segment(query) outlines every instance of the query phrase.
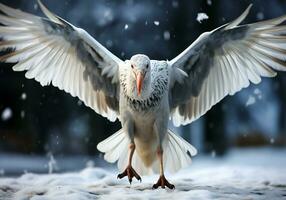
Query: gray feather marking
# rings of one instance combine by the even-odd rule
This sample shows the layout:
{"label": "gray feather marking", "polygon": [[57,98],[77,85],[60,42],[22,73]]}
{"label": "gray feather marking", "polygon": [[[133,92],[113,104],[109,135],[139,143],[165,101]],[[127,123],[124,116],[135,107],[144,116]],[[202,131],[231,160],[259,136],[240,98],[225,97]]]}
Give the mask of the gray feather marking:
{"label": "gray feather marking", "polygon": [[171,105],[170,104],[171,109],[172,109],[181,104],[179,108],[180,111],[183,112],[185,105],[184,103],[190,99],[190,97],[197,97],[200,93],[203,84],[209,74],[210,70],[214,65],[214,61],[215,55],[223,54],[222,50],[222,46],[231,41],[240,40],[244,38],[249,30],[249,26],[242,26],[227,30],[225,30],[225,26],[222,26],[214,32],[208,37],[203,39],[192,49],[192,53],[183,58],[185,61],[179,65],[183,66],[180,68],[187,73],[189,77],[185,77],[182,83],[178,82],[175,83],[171,91],[170,99]]}
{"label": "gray feather marking", "polygon": [[118,85],[112,81],[114,77],[111,76],[110,73],[103,73],[102,74],[103,70],[107,71],[110,64],[105,61],[103,57],[93,48],[86,43],[84,41],[78,34],[70,24],[66,23],[59,18],[62,24],[58,24],[51,21],[43,18],[42,20],[46,33],[50,35],[57,35],[64,38],[68,42],[76,49],[77,56],[82,63],[83,61],[85,68],[83,76],[85,81],[91,81],[94,90],[97,91],[102,90],[106,96],[105,97],[106,102],[109,107],[118,111]]}

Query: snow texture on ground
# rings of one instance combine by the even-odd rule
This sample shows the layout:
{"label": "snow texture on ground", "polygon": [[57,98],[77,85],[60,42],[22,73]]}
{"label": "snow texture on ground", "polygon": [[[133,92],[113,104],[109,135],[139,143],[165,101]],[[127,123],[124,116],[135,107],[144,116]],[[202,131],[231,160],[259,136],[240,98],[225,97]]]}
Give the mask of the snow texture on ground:
{"label": "snow texture on ground", "polygon": [[151,190],[152,185],[157,179],[159,175],[155,175],[142,177],[142,183],[135,181],[130,186],[126,179],[120,180],[116,180],[116,169],[110,170],[92,167],[84,169],[80,172],[57,174],[42,175],[27,173],[17,178],[0,178],[0,199],[33,200],[55,200],[59,199],[66,200],[115,199],[190,199],[194,200],[203,199],[286,199],[286,158],[285,156],[286,150],[276,149],[263,149],[259,150],[235,150],[230,153],[226,157],[222,158],[200,157],[194,160],[194,164],[187,169],[182,170],[178,173],[174,175],[167,175],[170,181],[177,186],[175,190],[167,190],[163,189]]}

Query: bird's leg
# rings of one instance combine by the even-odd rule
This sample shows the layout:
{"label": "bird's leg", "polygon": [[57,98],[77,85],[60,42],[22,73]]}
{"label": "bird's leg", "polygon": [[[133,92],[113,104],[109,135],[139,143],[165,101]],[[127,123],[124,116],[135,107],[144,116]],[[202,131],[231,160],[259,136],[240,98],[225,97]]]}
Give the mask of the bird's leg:
{"label": "bird's leg", "polygon": [[164,175],[163,160],[163,151],[161,147],[159,147],[157,151],[157,155],[160,162],[160,176],[156,184],[153,185],[153,189],[156,189],[161,186],[163,188],[165,188],[166,185],[169,189],[174,189],[175,187],[174,185],[169,183],[167,179],[166,179]]}
{"label": "bird's leg", "polygon": [[130,183],[131,185],[132,179],[134,177],[141,182],[141,178],[137,173],[132,167],[132,159],[135,149],[135,144],[133,143],[132,142],[129,146],[129,156],[127,168],[125,169],[123,173],[119,174],[117,178],[121,179],[126,176],[127,176]]}

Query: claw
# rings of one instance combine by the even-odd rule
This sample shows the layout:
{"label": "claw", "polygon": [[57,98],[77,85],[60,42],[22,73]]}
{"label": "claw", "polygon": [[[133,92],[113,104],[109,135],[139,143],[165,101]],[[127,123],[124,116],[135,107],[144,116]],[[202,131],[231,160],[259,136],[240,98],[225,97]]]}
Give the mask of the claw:
{"label": "claw", "polygon": [[127,166],[127,167],[124,171],[123,173],[119,174],[118,174],[117,178],[121,179],[126,176],[127,176],[130,184],[132,183],[132,178],[135,177],[138,181],[142,182],[142,179],[141,178],[137,173],[131,166]]}
{"label": "claw", "polygon": [[152,188],[155,189],[156,189],[160,186],[162,187],[160,188],[165,188],[166,185],[169,189],[175,189],[175,186],[174,185],[169,183],[167,179],[166,179],[164,175],[161,175],[158,180],[156,184],[154,184]]}
{"label": "claw", "polygon": [[121,179],[126,176],[127,176],[127,171],[126,169],[123,173],[119,174],[118,173],[117,179]]}

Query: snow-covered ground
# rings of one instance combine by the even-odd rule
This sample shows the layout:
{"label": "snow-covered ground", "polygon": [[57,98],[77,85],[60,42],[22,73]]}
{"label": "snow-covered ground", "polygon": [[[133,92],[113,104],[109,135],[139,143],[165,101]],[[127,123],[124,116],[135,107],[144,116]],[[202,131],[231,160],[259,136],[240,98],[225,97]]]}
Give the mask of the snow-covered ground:
{"label": "snow-covered ground", "polygon": [[251,149],[237,150],[232,150],[226,157],[219,158],[208,156],[202,156],[194,159],[193,165],[173,175],[167,174],[168,179],[177,187],[174,191],[161,189],[155,190],[150,189],[157,179],[159,175],[155,175],[142,177],[142,183],[135,181],[130,186],[126,179],[120,180],[116,180],[117,171],[115,168],[107,169],[96,167],[88,167],[78,172],[55,174],[49,174],[43,175],[28,173],[16,178],[0,178],[0,199],[35,200],[55,200],[59,199],[64,200],[117,199],[190,199],[194,200],[199,199],[277,199],[286,199],[286,149]]}

